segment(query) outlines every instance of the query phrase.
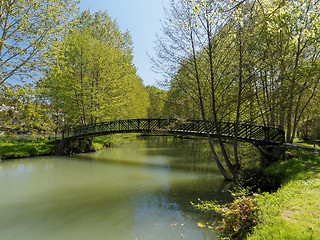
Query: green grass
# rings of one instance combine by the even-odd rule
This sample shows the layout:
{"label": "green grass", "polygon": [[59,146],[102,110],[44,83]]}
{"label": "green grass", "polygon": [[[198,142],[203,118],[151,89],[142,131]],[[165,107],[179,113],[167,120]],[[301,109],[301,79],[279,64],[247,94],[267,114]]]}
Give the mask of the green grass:
{"label": "green grass", "polygon": [[293,144],[296,144],[306,146],[320,148],[320,143],[318,141],[316,142],[311,141],[307,143],[306,142],[302,142],[304,141],[300,139],[295,138],[297,139],[294,139]]}
{"label": "green grass", "polygon": [[54,152],[54,146],[46,144],[46,140],[39,140],[30,138],[20,139],[9,137],[2,136],[1,138],[0,136],[0,159],[6,159],[17,158],[34,156],[45,155],[53,154]]}
{"label": "green grass", "polygon": [[320,154],[311,154],[300,150],[295,152],[298,155],[295,158],[272,165],[267,171],[280,174],[284,180],[283,186],[277,192],[272,194],[266,193],[260,196],[258,200],[260,208],[260,217],[261,221],[255,228],[253,232],[247,239],[253,240],[268,239],[320,239]]}
{"label": "green grass", "polygon": [[[54,146],[45,143],[49,141],[45,139],[36,139],[29,136],[24,137],[12,136],[0,136],[0,159],[7,159],[27,157],[45,155],[49,155],[54,154],[55,150]],[[97,137],[93,138],[93,145],[95,150],[99,150],[107,147],[111,147],[119,145],[125,142],[131,141],[137,138],[138,134],[116,134],[112,135]]]}

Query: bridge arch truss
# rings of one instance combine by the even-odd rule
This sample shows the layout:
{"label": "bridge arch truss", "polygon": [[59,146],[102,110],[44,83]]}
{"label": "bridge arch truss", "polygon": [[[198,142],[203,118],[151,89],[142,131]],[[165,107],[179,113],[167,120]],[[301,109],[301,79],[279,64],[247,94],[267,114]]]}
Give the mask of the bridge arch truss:
{"label": "bridge arch truss", "polygon": [[[127,120],[119,120],[87,125],[78,126],[71,128],[65,128],[62,133],[62,138],[88,137],[120,133],[128,133],[133,132],[140,133],[148,133],[157,132],[174,134],[204,136],[208,134],[206,133],[203,120],[188,120],[166,119],[131,119]],[[270,145],[282,145],[285,141],[285,134],[283,129],[273,127],[245,124],[242,123],[238,125],[238,140],[248,142],[252,142],[261,146]],[[229,122],[219,122],[220,136],[224,138],[231,139],[235,139],[235,123]],[[215,125],[212,121],[207,121],[209,133],[212,137],[217,137],[218,135]]]}

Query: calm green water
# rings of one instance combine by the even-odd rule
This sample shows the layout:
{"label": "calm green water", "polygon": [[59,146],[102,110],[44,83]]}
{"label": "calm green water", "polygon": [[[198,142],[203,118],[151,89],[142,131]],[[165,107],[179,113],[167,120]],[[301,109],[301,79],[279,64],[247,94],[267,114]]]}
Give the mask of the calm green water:
{"label": "calm green water", "polygon": [[[190,205],[190,201],[196,201],[199,197],[203,199],[216,199],[220,201],[226,201],[229,197],[222,177],[215,170],[214,164],[208,162],[208,152],[203,143],[187,140],[180,140],[176,141],[162,137],[153,137],[139,140],[115,148],[96,153],[72,157],[46,157],[0,162],[0,239],[7,240],[54,240],[94,240],[107,239],[114,240],[189,239],[217,239],[216,234],[210,230],[198,228],[197,223],[203,220],[204,216],[194,211]],[[202,171],[206,167],[211,171]]]}

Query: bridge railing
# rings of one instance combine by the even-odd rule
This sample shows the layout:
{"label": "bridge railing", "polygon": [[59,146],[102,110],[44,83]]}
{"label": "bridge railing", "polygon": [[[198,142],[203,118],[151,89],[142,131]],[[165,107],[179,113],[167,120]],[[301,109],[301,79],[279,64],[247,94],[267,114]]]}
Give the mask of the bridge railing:
{"label": "bridge railing", "polygon": [[[62,134],[64,138],[71,137],[77,137],[99,135],[114,133],[131,132],[150,132],[154,131],[171,132],[190,134],[205,135],[206,133],[203,120],[185,120],[183,121],[175,119],[130,119],[128,120],[122,120],[106,122],[75,127],[73,128],[66,128]],[[238,124],[238,139],[243,140],[262,141],[280,143],[284,143],[284,131],[281,129],[273,127],[269,127],[245,124]],[[235,123],[229,122],[220,122],[219,125],[220,133],[222,137],[231,138],[235,138]],[[217,135],[217,130],[214,123],[208,120],[208,130],[210,135]]]}

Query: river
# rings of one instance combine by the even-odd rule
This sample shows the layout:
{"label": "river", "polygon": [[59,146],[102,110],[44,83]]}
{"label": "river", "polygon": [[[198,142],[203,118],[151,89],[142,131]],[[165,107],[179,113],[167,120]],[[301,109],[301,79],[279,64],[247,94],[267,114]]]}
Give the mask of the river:
{"label": "river", "polygon": [[144,138],[96,153],[81,154],[70,157],[41,157],[0,162],[0,240],[87,240],[91,239],[98,240],[161,240],[189,239],[191,240],[218,239],[215,231],[198,227],[198,222],[204,221],[205,216],[192,208],[190,202],[199,199],[215,199],[223,203],[230,199],[225,182],[210,159],[210,155],[206,143],[199,141],[174,139],[170,137],[151,137]]}

